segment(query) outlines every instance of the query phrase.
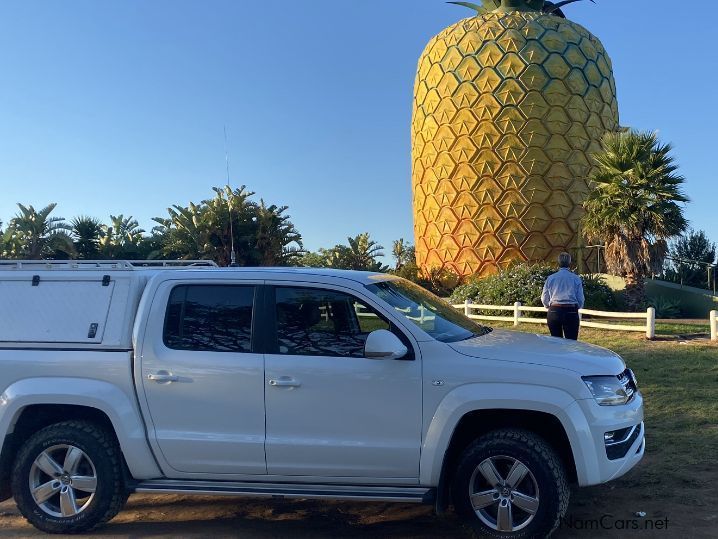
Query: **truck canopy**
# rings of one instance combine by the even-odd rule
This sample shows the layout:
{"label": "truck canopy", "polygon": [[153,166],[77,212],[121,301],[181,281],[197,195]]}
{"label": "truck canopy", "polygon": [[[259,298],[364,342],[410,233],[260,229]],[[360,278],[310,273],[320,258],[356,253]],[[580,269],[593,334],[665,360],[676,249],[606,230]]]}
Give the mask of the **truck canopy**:
{"label": "truck canopy", "polygon": [[0,280],[0,342],[75,343],[101,343],[103,338],[112,297],[116,283],[108,279],[105,285],[100,279],[71,280],[66,278],[53,278],[39,279],[18,278]]}
{"label": "truck canopy", "polygon": [[195,265],[199,263],[138,263],[118,261],[0,261],[0,344],[62,346],[90,346],[129,347],[136,308],[148,279],[153,274],[152,270]]}

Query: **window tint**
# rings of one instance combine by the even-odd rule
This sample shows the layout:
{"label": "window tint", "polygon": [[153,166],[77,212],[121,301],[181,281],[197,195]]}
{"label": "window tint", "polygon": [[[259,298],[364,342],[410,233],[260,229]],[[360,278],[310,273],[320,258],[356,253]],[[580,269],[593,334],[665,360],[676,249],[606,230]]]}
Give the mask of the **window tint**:
{"label": "window tint", "polygon": [[364,303],[347,294],[332,291],[307,288],[290,288],[276,287],[277,349],[279,354],[352,357],[364,357],[364,344],[369,333],[378,329],[390,329],[390,324]]}
{"label": "window tint", "polygon": [[251,352],[252,309],[254,296],[254,286],[214,285],[182,285],[174,288],[171,293],[166,314],[164,332],[164,343],[168,348],[185,350],[231,352]]}

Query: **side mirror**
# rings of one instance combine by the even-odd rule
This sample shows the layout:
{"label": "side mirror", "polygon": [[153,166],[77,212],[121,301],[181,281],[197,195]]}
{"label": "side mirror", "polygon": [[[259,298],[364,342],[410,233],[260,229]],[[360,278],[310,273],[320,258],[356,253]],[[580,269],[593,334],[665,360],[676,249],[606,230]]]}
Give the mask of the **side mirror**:
{"label": "side mirror", "polygon": [[381,329],[371,332],[368,336],[365,345],[364,354],[366,358],[375,359],[399,359],[407,355],[408,351],[406,347],[397,336],[388,330]]}

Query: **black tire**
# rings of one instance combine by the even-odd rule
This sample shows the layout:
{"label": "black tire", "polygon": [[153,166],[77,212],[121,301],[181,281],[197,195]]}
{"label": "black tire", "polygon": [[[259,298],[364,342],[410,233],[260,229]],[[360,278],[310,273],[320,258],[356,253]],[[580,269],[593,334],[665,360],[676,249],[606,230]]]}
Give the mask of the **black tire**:
{"label": "black tire", "polygon": [[[480,537],[523,539],[544,538],[550,536],[559,525],[568,507],[570,492],[564,468],[557,454],[545,440],[530,431],[515,429],[503,429],[488,433],[470,444],[461,456],[452,483],[452,498],[456,511],[468,526]],[[492,490],[490,483],[479,469],[479,464],[487,465],[487,458],[495,465],[494,470],[499,471],[499,478],[508,479],[507,471],[514,459],[524,465],[529,471],[514,492],[501,486],[496,494],[491,494],[493,500],[489,506],[478,511],[492,526],[484,522],[472,505],[470,492],[488,492]],[[498,531],[498,507],[502,503],[511,509],[512,520],[517,519],[516,527],[526,520],[525,526],[517,531],[508,532]],[[531,503],[538,503],[538,508],[532,513],[524,511],[513,498],[514,494],[518,496],[530,490]],[[496,496],[507,497],[505,501]],[[489,502],[486,496],[484,503]]]}
{"label": "black tire", "polygon": [[[66,421],[49,426],[36,433],[23,444],[14,465],[12,479],[13,494],[19,511],[34,526],[43,532],[59,534],[74,534],[88,531],[110,520],[122,509],[129,495],[124,484],[123,463],[120,450],[114,436],[101,426],[90,422],[80,421]],[[77,448],[85,454],[81,463],[86,472],[77,474],[87,476],[91,471],[96,479],[94,494],[79,492],[86,505],[74,516],[53,515],[49,511],[56,503],[59,508],[59,493],[41,505],[36,502],[31,491],[30,482],[37,474],[55,485],[62,484],[33,467],[37,458],[45,452],[62,455],[65,446]]]}

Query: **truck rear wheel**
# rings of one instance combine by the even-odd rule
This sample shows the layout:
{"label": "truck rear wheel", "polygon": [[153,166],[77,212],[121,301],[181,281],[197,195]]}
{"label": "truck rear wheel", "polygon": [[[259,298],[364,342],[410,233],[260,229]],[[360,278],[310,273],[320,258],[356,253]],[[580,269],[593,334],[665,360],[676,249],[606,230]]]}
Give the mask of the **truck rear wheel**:
{"label": "truck rear wheel", "polygon": [[452,483],[452,495],[456,511],[479,536],[486,537],[527,539],[548,537],[558,526],[568,507],[569,489],[563,465],[555,452],[545,440],[529,431],[514,429],[504,429],[489,433],[469,445],[462,455]]}
{"label": "truck rear wheel", "polygon": [[102,427],[89,422],[79,421],[67,421],[48,426],[35,434],[24,443],[15,462],[12,480],[13,494],[19,510],[32,525],[45,532],[69,534],[87,531],[113,518],[123,507],[128,495],[124,485],[121,454],[114,437]]}

